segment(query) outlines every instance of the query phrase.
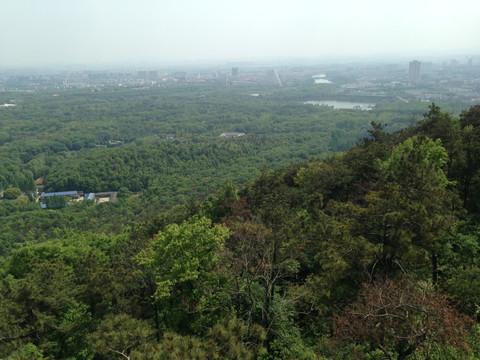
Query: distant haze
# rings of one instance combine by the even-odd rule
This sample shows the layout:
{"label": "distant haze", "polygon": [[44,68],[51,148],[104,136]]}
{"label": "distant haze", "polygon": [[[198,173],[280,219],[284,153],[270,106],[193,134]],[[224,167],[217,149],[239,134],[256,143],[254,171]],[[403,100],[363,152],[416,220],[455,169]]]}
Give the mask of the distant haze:
{"label": "distant haze", "polygon": [[0,2],[0,67],[49,66],[72,64],[94,64],[144,61],[164,63],[179,61],[257,60],[264,58],[317,58],[321,59],[357,57],[433,57],[444,54],[478,55],[480,51],[480,0],[437,1],[423,0],[390,1],[386,0],[240,0],[16,0]]}

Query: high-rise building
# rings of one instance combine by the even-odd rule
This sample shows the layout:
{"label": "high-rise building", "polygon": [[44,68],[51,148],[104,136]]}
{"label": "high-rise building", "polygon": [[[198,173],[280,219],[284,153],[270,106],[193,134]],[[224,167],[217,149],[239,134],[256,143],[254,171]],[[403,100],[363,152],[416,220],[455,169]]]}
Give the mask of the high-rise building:
{"label": "high-rise building", "polygon": [[421,65],[421,71],[422,77],[425,74],[431,73],[433,68],[433,63],[431,62],[422,62]]}
{"label": "high-rise building", "polygon": [[232,67],[231,72],[231,76],[234,77],[238,77],[238,67]]}
{"label": "high-rise building", "polygon": [[158,72],[154,70],[148,72],[148,80],[152,81],[156,81],[158,78]]}
{"label": "high-rise building", "polygon": [[420,76],[421,62],[417,60],[414,60],[409,63],[409,83],[412,84],[418,84],[420,81]]}
{"label": "high-rise building", "polygon": [[142,80],[146,81],[148,79],[148,75],[147,71],[145,71],[141,70],[143,71],[138,71],[137,73],[137,77]]}

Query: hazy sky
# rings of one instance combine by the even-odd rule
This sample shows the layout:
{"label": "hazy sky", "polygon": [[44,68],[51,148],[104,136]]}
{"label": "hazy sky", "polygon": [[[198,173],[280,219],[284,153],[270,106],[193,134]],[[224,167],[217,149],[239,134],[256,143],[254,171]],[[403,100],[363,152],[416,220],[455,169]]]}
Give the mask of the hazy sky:
{"label": "hazy sky", "polygon": [[170,62],[181,60],[247,60],[278,57],[304,58],[308,57],[323,58],[357,56],[404,56],[419,57],[446,54],[480,55],[480,0],[405,0],[401,1],[383,0],[147,0],[0,0],[0,66],[18,66],[147,61]]}

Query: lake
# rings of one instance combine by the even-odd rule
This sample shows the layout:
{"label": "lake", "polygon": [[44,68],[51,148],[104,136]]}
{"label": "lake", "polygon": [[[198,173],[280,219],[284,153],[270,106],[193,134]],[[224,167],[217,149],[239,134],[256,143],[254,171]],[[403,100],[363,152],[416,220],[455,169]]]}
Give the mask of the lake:
{"label": "lake", "polygon": [[317,101],[311,100],[313,101],[305,101],[304,104],[324,106],[329,106],[334,108],[335,109],[344,109],[365,110],[370,110],[376,105],[373,103],[365,103],[345,101],[327,100]]}

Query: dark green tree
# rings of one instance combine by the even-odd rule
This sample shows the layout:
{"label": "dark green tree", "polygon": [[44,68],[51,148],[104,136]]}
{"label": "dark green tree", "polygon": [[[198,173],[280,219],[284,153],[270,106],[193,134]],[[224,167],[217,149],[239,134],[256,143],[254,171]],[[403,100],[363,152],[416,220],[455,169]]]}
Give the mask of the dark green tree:
{"label": "dark green tree", "polygon": [[21,195],[21,191],[19,188],[13,187],[9,187],[11,188],[7,188],[3,193],[3,198],[6,199],[11,200],[15,199],[19,196]]}
{"label": "dark green tree", "polygon": [[133,318],[126,314],[114,315],[110,314],[103,319],[96,331],[88,336],[88,342],[95,353],[102,355],[102,358],[109,359],[136,359],[137,357],[131,354],[137,352],[141,353],[145,352],[154,336],[154,329],[149,326],[147,322]]}
{"label": "dark green tree", "polygon": [[62,196],[56,196],[46,197],[44,201],[45,204],[47,209],[59,209],[64,208],[67,204],[68,202],[66,198]]}
{"label": "dark green tree", "polygon": [[475,105],[468,110],[462,112],[460,116],[460,122],[462,129],[462,140],[461,144],[462,150],[462,156],[461,161],[458,165],[457,176],[460,188],[460,192],[464,207],[472,211],[478,212],[478,202],[480,199],[480,144],[480,105]]}

